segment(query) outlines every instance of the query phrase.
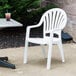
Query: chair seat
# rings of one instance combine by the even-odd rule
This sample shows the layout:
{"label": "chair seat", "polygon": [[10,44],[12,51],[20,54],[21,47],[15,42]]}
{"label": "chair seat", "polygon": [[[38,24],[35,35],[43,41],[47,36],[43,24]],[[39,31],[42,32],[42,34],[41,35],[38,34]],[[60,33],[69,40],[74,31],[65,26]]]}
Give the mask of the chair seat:
{"label": "chair seat", "polygon": [[29,38],[28,41],[32,43],[41,44],[46,44],[47,42],[48,41],[42,38]]}
{"label": "chair seat", "polygon": [[[50,39],[49,37],[45,38],[29,38],[28,41],[32,43],[41,44],[48,44]],[[54,36],[53,40],[53,44],[58,42],[59,40],[59,38],[55,38]]]}

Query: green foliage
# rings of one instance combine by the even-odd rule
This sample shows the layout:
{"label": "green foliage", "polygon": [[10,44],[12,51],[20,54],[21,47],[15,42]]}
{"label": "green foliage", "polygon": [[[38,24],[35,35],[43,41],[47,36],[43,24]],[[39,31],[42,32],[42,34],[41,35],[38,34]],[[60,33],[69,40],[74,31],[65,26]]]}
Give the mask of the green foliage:
{"label": "green foliage", "polygon": [[25,19],[24,20],[22,19],[26,24],[26,25],[37,24],[39,21],[43,13],[48,10],[54,8],[55,8],[59,7],[54,4],[48,4],[47,6],[38,8],[37,10],[32,10],[29,12],[23,17],[21,17]]}
{"label": "green foliage", "polygon": [[27,10],[34,8],[38,8],[40,4],[40,0],[10,0],[9,2],[12,7],[11,10],[12,8],[12,18],[16,19],[17,20],[21,21],[22,17],[23,17],[28,13]]}
{"label": "green foliage", "polygon": [[46,6],[42,8],[41,9],[40,4],[41,0],[0,0],[0,19],[2,16],[3,18],[5,13],[8,9],[8,13],[9,11],[12,15],[12,18],[17,20],[23,23],[24,24],[28,25],[33,24],[37,24],[35,23],[39,22],[39,20],[42,14],[47,10],[52,8],[57,7],[56,5],[52,4]]}
{"label": "green foliage", "polygon": [[7,10],[12,13],[12,17],[17,19],[20,20],[21,16],[26,14],[28,9],[37,8],[39,7],[40,1],[41,0],[0,0],[0,17],[4,17],[4,14]]}
{"label": "green foliage", "polygon": [[0,18],[4,17],[4,13],[7,12],[5,11],[11,9],[11,7],[8,2],[8,0],[0,0]]}

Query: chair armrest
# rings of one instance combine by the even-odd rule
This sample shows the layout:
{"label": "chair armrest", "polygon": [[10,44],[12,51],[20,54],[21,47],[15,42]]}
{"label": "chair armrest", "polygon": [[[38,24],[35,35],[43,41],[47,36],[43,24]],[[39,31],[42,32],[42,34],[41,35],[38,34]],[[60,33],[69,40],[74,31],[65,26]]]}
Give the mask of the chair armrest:
{"label": "chair armrest", "polygon": [[29,38],[30,32],[30,30],[33,28],[39,27],[41,25],[30,25],[32,26],[27,26],[26,33]]}
{"label": "chair armrest", "polygon": [[43,22],[43,17],[42,17],[39,22],[39,23],[35,25],[27,26],[28,29],[35,28],[41,26],[41,25]]}
{"label": "chair armrest", "polygon": [[32,26],[27,26],[28,29],[39,27],[39,25],[30,25]]}
{"label": "chair armrest", "polygon": [[35,25],[27,26],[26,33],[27,37],[26,35],[26,39],[28,39],[30,34],[30,30],[31,28],[35,28],[41,26],[43,22],[44,18],[43,20],[44,17],[42,17],[37,25]]}
{"label": "chair armrest", "polygon": [[28,38],[30,34],[30,30],[33,28],[39,27],[41,25],[39,24],[35,25],[27,26],[26,31],[27,37],[25,38]]}

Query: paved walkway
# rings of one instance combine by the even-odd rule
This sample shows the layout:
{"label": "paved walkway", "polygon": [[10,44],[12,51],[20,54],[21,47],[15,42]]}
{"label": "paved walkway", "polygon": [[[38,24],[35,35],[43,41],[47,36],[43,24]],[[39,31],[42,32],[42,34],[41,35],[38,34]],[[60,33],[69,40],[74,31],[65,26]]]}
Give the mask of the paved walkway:
{"label": "paved walkway", "polygon": [[[28,49],[28,62],[27,64],[23,64],[23,57],[24,47],[13,48],[9,48],[5,49],[7,48],[3,49],[0,49],[0,56],[8,56],[9,58],[9,62],[14,64],[16,65],[16,69],[13,69],[0,67],[0,76],[35,76],[36,73],[36,76],[76,76],[76,44],[63,44],[65,57],[65,63],[62,63],[61,60],[60,53],[58,47],[56,46],[53,47],[52,58],[52,65],[50,70],[47,70],[46,67],[46,58],[45,60],[40,46],[36,46],[30,47]],[[47,46],[45,46],[46,54],[47,52]]]}

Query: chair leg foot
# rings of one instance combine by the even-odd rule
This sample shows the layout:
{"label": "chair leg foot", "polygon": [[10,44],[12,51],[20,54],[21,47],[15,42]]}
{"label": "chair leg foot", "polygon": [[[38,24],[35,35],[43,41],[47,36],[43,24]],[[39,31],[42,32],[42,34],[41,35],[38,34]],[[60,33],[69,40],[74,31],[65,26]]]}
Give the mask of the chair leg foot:
{"label": "chair leg foot", "polygon": [[50,65],[47,65],[47,70],[50,70]]}
{"label": "chair leg foot", "polygon": [[27,62],[27,54],[25,52],[24,57],[24,62],[22,63],[26,64]]}
{"label": "chair leg foot", "polygon": [[24,64],[27,64],[27,61],[24,60]]}
{"label": "chair leg foot", "polygon": [[65,61],[66,60],[62,60],[63,64]]}

